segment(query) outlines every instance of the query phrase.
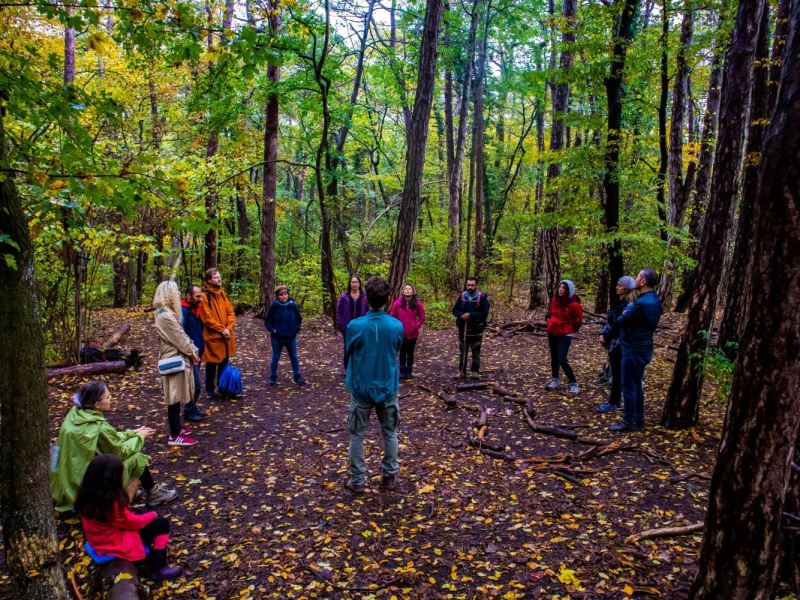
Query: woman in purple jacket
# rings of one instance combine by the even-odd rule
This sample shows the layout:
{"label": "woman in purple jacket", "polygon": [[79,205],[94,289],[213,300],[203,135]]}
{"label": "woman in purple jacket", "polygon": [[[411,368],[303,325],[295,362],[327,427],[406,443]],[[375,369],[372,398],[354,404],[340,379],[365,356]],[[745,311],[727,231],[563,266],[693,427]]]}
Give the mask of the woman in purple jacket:
{"label": "woman in purple jacket", "polygon": [[404,339],[399,353],[400,373],[400,379],[408,379],[413,377],[414,352],[416,343],[419,336],[419,332],[425,321],[425,313],[423,305],[417,298],[416,290],[411,284],[405,284],[402,296],[396,300],[391,307],[390,314],[401,321],[404,331]]}
{"label": "woman in purple jacket", "polygon": [[346,343],[345,334],[347,326],[351,320],[365,315],[367,311],[366,292],[362,290],[361,278],[357,274],[352,274],[349,280],[348,289],[340,295],[337,304],[336,318],[337,326],[343,337],[345,350],[343,353],[343,374],[347,372],[348,358],[346,351]]}

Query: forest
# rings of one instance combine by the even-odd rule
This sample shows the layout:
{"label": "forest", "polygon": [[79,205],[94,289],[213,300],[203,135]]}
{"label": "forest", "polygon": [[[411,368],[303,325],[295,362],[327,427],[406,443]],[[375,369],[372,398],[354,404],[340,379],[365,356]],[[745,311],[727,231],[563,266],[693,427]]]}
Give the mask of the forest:
{"label": "forest", "polygon": [[[228,406],[210,403],[197,448],[180,454],[157,440],[147,442],[154,472],[180,490],[184,505],[171,510],[177,555],[190,563],[184,583],[150,588],[151,597],[536,597],[800,598],[800,48],[800,0],[67,0],[0,0],[0,323],[0,455],[1,597],[92,598],[97,591],[78,525],[55,516],[48,483],[51,448],[75,391],[88,377],[79,367],[102,340],[126,336],[115,373],[101,373],[115,397],[112,421],[164,429],[152,301],[159,283],[173,279],[182,292],[217,266],[237,315],[237,360],[245,378],[245,397]],[[402,383],[401,493],[389,500],[371,492],[354,500],[327,485],[345,472],[347,395],[337,377],[342,343],[336,332],[336,304],[353,274],[385,277],[396,299],[411,282],[427,312],[415,380]],[[597,377],[608,359],[596,338],[617,298],[616,282],[654,268],[664,313],[645,380],[647,431],[612,437],[593,407],[608,395]],[[549,305],[564,279],[574,282],[585,316],[572,351],[581,386],[579,398],[545,392]],[[279,285],[287,285],[305,320],[298,342],[307,388],[266,387],[269,337],[261,323]],[[452,307],[471,276],[492,300],[480,387],[462,388]],[[646,543],[628,537],[658,528]],[[381,443],[367,440],[368,464]],[[254,498],[247,509],[229,490]],[[478,443],[469,423],[479,414]]]}

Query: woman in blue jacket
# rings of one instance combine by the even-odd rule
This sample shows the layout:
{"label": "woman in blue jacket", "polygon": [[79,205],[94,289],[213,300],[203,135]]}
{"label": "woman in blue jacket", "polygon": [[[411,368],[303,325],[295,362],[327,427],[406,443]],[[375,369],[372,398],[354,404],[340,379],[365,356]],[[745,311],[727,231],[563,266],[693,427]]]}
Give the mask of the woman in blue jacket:
{"label": "woman in blue jacket", "polygon": [[300,330],[302,322],[302,317],[298,306],[289,296],[289,288],[284,285],[280,285],[275,288],[276,299],[269,308],[264,318],[266,328],[271,333],[272,358],[269,385],[277,385],[277,368],[283,348],[287,349],[293,370],[294,380],[298,385],[305,385],[305,381],[300,373],[297,349],[296,337]]}

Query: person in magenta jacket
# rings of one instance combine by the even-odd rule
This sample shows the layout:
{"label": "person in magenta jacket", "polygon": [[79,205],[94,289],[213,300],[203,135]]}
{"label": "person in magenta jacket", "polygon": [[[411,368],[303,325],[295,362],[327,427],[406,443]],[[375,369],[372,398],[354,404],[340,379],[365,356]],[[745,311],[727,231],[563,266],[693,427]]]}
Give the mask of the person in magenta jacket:
{"label": "person in magenta jacket", "polygon": [[129,508],[129,499],[122,481],[123,463],[115,454],[99,454],[88,466],[75,502],[75,510],[80,515],[86,541],[100,557],[109,556],[133,562],[149,559],[150,577],[155,580],[172,579],[182,576],[182,568],[170,566],[167,562],[167,547],[169,542],[170,524],[169,519],[158,517],[155,512],[137,513]]}
{"label": "person in magenta jacket", "polygon": [[[367,313],[367,293],[362,289],[361,278],[356,274],[352,274],[350,277],[347,290],[341,294],[337,302],[336,315],[336,320],[337,326],[343,337],[343,343],[345,350],[347,345],[346,334],[347,326],[351,320],[362,316]],[[347,351],[343,351],[343,374],[346,372],[348,363]]]}
{"label": "person in magenta jacket", "polygon": [[418,299],[415,288],[409,284],[405,284],[401,297],[395,300],[390,310],[390,314],[402,322],[404,333],[404,337],[399,354],[400,374],[401,379],[413,378],[413,367],[415,346],[426,317],[423,305]]}
{"label": "person in magenta jacket", "polygon": [[578,332],[583,322],[583,309],[579,298],[575,293],[574,283],[570,280],[562,280],[559,285],[550,305],[547,322],[548,337],[551,360],[552,377],[545,389],[554,390],[560,386],[559,375],[559,368],[563,370],[568,379],[569,385],[568,392],[573,395],[577,395],[580,391],[573,371],[567,360],[568,351],[574,334]]}

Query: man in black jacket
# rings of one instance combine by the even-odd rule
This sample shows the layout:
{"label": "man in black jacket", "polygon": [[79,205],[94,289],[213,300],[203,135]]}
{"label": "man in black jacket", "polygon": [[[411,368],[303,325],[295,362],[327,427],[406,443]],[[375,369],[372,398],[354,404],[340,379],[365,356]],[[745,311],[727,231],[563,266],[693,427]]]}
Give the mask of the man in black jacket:
{"label": "man in black jacket", "polygon": [[486,326],[490,305],[487,294],[478,290],[477,278],[469,277],[466,282],[466,290],[459,295],[452,308],[452,313],[457,319],[457,325],[459,336],[459,348],[460,352],[459,367],[461,376],[465,378],[468,355],[468,351],[472,352],[471,372],[478,374],[480,370],[480,356],[483,333]]}

